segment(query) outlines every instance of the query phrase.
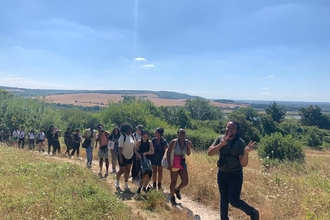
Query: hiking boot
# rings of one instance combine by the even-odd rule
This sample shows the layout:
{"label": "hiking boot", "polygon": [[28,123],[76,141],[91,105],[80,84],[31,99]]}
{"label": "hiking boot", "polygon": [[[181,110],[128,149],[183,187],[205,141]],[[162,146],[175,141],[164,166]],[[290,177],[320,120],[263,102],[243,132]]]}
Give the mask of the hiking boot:
{"label": "hiking boot", "polygon": [[181,200],[180,189],[179,191],[176,187],[175,192],[175,194],[178,199]]}
{"label": "hiking boot", "polygon": [[253,212],[252,216],[251,214],[250,216],[251,220],[259,220],[259,211],[256,209],[254,209]]}
{"label": "hiking boot", "polygon": [[177,205],[177,203],[174,196],[171,196],[171,197],[170,201],[172,205]]}

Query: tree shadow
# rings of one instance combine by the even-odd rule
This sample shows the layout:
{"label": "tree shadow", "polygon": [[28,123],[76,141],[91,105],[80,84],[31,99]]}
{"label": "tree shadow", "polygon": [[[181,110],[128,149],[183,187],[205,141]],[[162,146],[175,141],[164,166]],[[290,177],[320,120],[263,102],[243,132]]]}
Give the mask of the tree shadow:
{"label": "tree shadow", "polygon": [[135,193],[134,193],[129,189],[122,190],[121,188],[116,188],[116,193],[115,191],[116,196],[122,200],[131,200],[135,197]]}
{"label": "tree shadow", "polygon": [[[201,218],[198,214],[194,214],[194,212],[190,209],[189,208],[182,205],[182,203],[177,202],[177,205],[174,205],[170,204],[170,207],[174,209],[178,209],[178,210],[186,212],[187,218],[187,219],[196,220],[201,220]],[[170,203],[170,199],[171,197],[169,193],[163,193],[167,195],[166,202],[169,203]]]}

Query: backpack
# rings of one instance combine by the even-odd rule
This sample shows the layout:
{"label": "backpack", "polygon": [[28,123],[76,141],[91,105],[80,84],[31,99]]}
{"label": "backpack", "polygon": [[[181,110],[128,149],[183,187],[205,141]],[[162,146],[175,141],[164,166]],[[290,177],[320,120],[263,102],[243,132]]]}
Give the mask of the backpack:
{"label": "backpack", "polygon": [[150,160],[143,155],[141,155],[140,163],[140,167],[142,172],[142,174],[151,174],[152,172],[152,165]]}
{"label": "backpack", "polygon": [[[123,140],[124,144],[126,140],[126,134],[122,134],[124,137],[124,142]],[[133,134],[131,134],[132,138],[136,141],[136,139]]]}

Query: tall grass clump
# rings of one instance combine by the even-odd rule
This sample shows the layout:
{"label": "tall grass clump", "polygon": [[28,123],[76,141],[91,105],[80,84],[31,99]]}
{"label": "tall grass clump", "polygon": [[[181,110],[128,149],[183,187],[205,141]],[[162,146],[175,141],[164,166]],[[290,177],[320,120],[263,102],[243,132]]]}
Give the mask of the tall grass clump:
{"label": "tall grass clump", "polygon": [[95,177],[91,172],[77,165],[50,160],[43,156],[31,152],[5,147],[0,147],[0,173],[3,178],[0,179],[0,216],[4,219],[132,219],[130,216],[131,211],[111,193],[109,186]]}

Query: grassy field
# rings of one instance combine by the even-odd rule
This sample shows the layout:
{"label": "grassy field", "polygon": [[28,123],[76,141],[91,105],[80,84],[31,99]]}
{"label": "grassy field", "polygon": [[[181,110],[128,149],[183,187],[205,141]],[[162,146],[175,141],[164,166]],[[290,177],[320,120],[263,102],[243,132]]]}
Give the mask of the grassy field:
{"label": "grassy field", "polygon": [[[116,103],[119,101],[123,100],[122,94],[111,94],[91,93],[83,93],[79,94],[68,94],[54,95],[46,96],[46,98],[54,103],[69,104],[85,106],[93,106],[98,105],[101,103],[107,104],[109,100],[111,100]],[[185,99],[168,99],[160,98],[155,94],[132,94],[139,98],[139,97],[147,99],[154,103],[157,106],[183,106],[185,103]],[[240,105],[229,104],[223,103],[215,102],[211,101],[211,104],[221,107],[238,106],[242,106]]]}
{"label": "grassy field", "polygon": [[[305,165],[290,163],[279,165],[278,167],[268,168],[262,165],[262,161],[257,156],[257,152],[251,152],[249,164],[244,170],[244,182],[243,186],[242,197],[246,202],[260,210],[260,219],[264,220],[285,219],[295,219],[299,220],[306,219],[330,219],[330,172],[329,168],[330,160],[330,152],[322,152],[306,149],[307,156]],[[191,196],[193,200],[198,201],[205,204],[212,209],[219,210],[219,194],[216,180],[217,170],[216,163],[217,157],[210,157],[205,153],[193,153],[187,160],[189,171],[190,182],[187,188],[183,190],[184,194]],[[244,213],[234,208],[230,208],[230,216],[236,219],[249,219]]]}
{"label": "grassy field", "polygon": [[0,180],[0,213],[1,219],[131,219],[131,210],[117,199],[105,182],[99,180],[88,170],[74,164],[55,161],[36,153],[0,146],[0,173],[2,178]]}
{"label": "grassy field", "polygon": [[[0,147],[0,172],[2,177],[0,181],[0,214],[3,219],[96,219],[101,217],[113,219],[131,219],[132,210],[117,198],[113,189],[105,181],[101,181],[89,171],[75,164],[51,160],[47,157],[31,152],[5,147]],[[244,181],[242,193],[242,199],[260,210],[261,220],[286,219],[330,219],[330,173],[329,169],[330,159],[330,152],[305,149],[306,155],[306,165],[291,163],[281,164],[276,167],[268,167],[263,165],[263,161],[258,158],[256,152],[251,153],[248,167],[244,168]],[[217,157],[208,157],[205,152],[194,152],[187,159],[190,183],[182,192],[184,196],[188,196],[193,200],[204,204],[212,210],[219,211],[219,194],[216,181],[217,169],[216,165]],[[170,219],[187,219],[185,213],[171,210],[162,193],[154,192],[135,200],[137,209],[146,210]],[[238,210],[230,207],[230,216],[236,219],[249,219],[245,214]],[[168,190],[169,182],[169,172],[164,170],[164,187]],[[134,219],[139,219],[139,216],[134,216]]]}

